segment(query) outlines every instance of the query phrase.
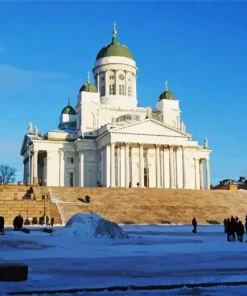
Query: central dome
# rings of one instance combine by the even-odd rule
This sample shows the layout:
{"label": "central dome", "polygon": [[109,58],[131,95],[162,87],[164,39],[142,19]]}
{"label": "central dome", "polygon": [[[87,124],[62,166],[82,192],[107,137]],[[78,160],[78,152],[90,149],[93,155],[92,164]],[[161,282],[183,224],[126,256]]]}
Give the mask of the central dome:
{"label": "central dome", "polygon": [[116,24],[114,24],[112,42],[106,46],[103,47],[98,53],[96,57],[96,60],[98,60],[105,57],[115,56],[122,57],[126,57],[132,59],[133,59],[133,56],[129,49],[126,46],[119,43],[116,36],[117,34],[116,28]]}

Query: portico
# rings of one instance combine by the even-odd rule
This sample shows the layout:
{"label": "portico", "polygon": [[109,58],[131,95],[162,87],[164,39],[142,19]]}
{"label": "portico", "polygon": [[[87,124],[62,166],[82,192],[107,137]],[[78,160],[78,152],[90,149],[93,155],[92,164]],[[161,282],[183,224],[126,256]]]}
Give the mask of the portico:
{"label": "portico", "polygon": [[[187,188],[186,179],[186,147],[173,145],[168,145],[120,142],[112,142],[101,149],[105,152],[105,154],[103,166],[108,168],[101,175],[100,182],[103,184],[108,184],[109,187],[142,187],[165,188]],[[206,163],[206,189],[210,189],[209,163],[208,159],[199,158],[195,160],[196,164],[193,171],[196,189],[204,189],[203,161]],[[107,153],[108,155],[108,161],[110,155],[110,161],[107,162]]]}

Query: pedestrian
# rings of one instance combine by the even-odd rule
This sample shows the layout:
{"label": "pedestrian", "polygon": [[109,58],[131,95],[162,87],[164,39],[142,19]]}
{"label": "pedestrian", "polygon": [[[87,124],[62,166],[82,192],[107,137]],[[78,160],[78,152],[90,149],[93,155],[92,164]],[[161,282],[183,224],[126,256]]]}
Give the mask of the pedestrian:
{"label": "pedestrian", "polygon": [[195,216],[192,220],[192,224],[193,228],[192,232],[195,233],[197,233],[197,222]]}

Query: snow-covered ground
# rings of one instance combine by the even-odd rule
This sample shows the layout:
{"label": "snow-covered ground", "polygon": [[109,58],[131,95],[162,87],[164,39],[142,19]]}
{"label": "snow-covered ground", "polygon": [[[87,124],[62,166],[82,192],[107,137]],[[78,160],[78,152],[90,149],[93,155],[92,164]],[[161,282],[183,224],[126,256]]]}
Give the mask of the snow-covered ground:
{"label": "snow-covered ground", "polygon": [[[137,285],[165,285],[195,283],[247,281],[247,244],[238,242],[232,243],[227,242],[222,225],[198,226],[198,233],[193,235],[191,226],[185,225],[176,226],[162,225],[129,225],[121,226],[130,238],[117,238],[111,239],[104,235],[95,237],[92,231],[93,227],[97,227],[96,223],[86,222],[83,227],[83,234],[78,232],[78,222],[69,232],[69,224],[66,229],[57,228],[55,234],[44,233],[37,227],[27,227],[31,230],[30,234],[15,232],[11,229],[6,229],[6,236],[0,236],[0,262],[23,262],[29,265],[29,281],[16,283],[6,283],[0,282],[0,295],[4,295],[8,292],[21,291],[54,290]],[[241,287],[219,287],[190,289],[186,288],[164,291],[147,291],[81,292],[76,295],[97,296],[109,296],[184,295],[246,295],[247,286]],[[108,226],[103,229],[111,230]]]}

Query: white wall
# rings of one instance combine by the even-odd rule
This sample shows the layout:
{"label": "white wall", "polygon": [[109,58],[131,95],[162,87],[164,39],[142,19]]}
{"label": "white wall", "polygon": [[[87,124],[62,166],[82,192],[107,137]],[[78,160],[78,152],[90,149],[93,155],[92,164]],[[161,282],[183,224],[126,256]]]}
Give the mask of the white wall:
{"label": "white wall", "polygon": [[159,115],[160,120],[164,122],[162,123],[166,123],[169,124],[169,125],[177,128],[180,129],[180,114],[179,101],[177,100],[168,100],[164,99],[158,102],[157,101],[156,108],[161,112]]}

